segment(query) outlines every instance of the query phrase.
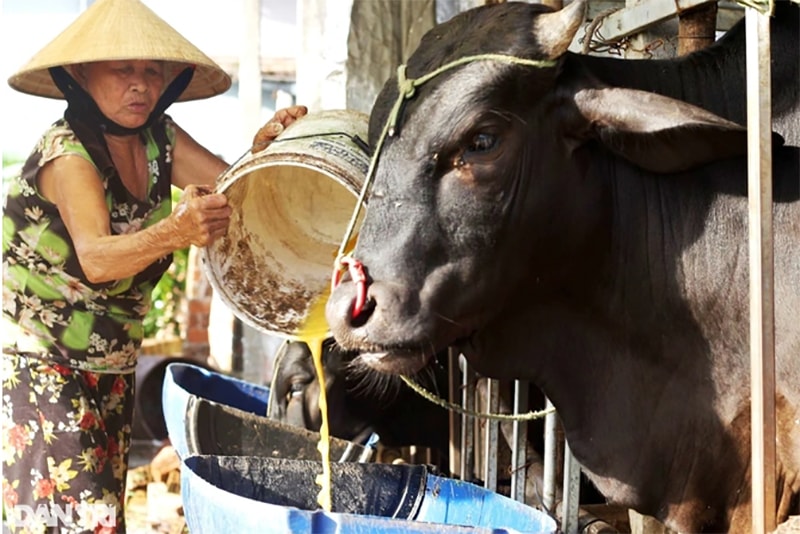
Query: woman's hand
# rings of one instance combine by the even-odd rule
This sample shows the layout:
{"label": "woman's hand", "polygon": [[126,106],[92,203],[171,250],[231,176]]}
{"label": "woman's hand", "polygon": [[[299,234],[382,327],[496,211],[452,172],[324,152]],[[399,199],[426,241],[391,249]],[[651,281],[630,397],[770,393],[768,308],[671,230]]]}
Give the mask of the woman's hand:
{"label": "woman's hand", "polygon": [[226,233],[232,211],[224,194],[214,193],[208,187],[189,185],[184,190],[178,203],[169,217],[170,225],[175,234],[180,236],[188,243],[200,247],[207,246]]}
{"label": "woman's hand", "polygon": [[294,105],[277,111],[273,117],[263,126],[259,130],[254,137],[251,152],[255,153],[264,149],[287,127],[298,119],[306,115],[308,111],[306,106]]}

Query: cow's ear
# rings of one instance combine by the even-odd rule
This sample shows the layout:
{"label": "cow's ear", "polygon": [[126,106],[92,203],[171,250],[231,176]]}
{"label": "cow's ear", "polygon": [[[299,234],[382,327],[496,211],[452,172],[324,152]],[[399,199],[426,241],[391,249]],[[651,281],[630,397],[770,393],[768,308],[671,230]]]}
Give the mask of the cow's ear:
{"label": "cow's ear", "polygon": [[560,10],[552,13],[546,13],[539,15],[533,19],[532,32],[536,41],[542,48],[548,59],[555,59],[566,52],[580,26],[585,21],[586,7],[586,0],[576,0]]}
{"label": "cow's ear", "polygon": [[719,117],[703,109],[672,98],[644,91],[619,88],[582,89],[575,93],[574,100],[579,112],[588,123],[581,128],[612,151],[646,170],[662,173],[678,172],[709,162],[744,154],[747,148],[747,136],[745,127]]}

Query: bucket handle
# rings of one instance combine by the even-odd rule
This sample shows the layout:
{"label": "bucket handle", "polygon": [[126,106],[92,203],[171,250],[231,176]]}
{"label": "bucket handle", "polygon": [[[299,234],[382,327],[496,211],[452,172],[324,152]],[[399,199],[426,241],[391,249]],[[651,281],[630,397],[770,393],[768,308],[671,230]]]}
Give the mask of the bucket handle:
{"label": "bucket handle", "polygon": [[217,176],[215,180],[215,185],[218,186],[223,182],[222,177],[226,175],[246,157],[250,153],[251,149],[249,148]]}

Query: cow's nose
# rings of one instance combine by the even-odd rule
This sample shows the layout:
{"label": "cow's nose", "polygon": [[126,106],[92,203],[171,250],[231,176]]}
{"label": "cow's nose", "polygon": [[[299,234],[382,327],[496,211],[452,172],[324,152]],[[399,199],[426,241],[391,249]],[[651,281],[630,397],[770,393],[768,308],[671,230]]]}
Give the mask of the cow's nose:
{"label": "cow's nose", "polygon": [[326,317],[330,326],[334,332],[344,329],[349,330],[363,326],[369,319],[375,308],[375,301],[367,294],[371,289],[365,281],[361,289],[357,284],[348,280],[338,285],[331,294],[326,307]]}

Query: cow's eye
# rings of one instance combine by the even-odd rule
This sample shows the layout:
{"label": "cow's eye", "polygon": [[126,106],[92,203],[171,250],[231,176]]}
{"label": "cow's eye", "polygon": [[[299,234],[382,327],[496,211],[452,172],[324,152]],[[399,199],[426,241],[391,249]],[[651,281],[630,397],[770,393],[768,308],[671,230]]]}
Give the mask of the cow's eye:
{"label": "cow's eye", "polygon": [[290,386],[287,396],[290,399],[294,397],[297,397],[302,395],[306,386],[305,382],[293,382]]}
{"label": "cow's eye", "polygon": [[486,133],[479,133],[474,135],[467,149],[466,153],[482,153],[493,149],[497,144],[497,135]]}

